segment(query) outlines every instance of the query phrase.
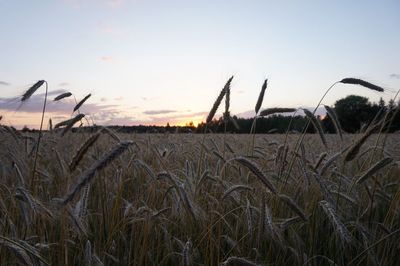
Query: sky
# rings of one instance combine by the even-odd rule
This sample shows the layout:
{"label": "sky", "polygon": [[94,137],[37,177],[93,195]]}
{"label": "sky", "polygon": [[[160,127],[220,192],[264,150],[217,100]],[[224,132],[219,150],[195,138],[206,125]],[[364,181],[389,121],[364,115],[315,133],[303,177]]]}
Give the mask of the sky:
{"label": "sky", "polygon": [[[27,103],[20,105],[20,96],[39,79],[47,80],[49,92],[46,121],[50,118],[55,122],[70,118],[74,104],[88,94],[92,94],[81,110],[93,123],[107,125],[167,124],[182,125],[193,120],[195,124],[205,119],[221,89],[230,76],[235,75],[231,87],[231,114],[242,116],[253,116],[255,105],[264,79],[269,81],[262,108],[277,107],[315,107],[324,92],[332,83],[346,77],[361,78],[386,88],[384,93],[373,92],[361,87],[338,84],[322,103],[331,105],[337,100],[351,94],[361,95],[377,102],[381,96],[386,100],[393,98],[400,86],[400,1],[343,1],[306,1],[210,0],[193,1],[173,0],[164,1],[142,0],[0,0],[0,107],[1,123],[17,127],[38,127],[45,89],[41,87]],[[55,96],[66,91],[73,93],[73,97],[56,102],[51,101]]]}

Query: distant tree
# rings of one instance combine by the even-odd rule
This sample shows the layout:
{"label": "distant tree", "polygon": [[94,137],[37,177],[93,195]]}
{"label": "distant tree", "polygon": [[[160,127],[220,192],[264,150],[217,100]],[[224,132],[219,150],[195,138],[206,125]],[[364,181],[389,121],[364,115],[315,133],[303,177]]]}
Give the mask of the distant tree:
{"label": "distant tree", "polygon": [[372,106],[366,97],[359,96],[355,95],[350,95],[335,102],[334,107],[340,123],[343,130],[350,133],[354,133],[360,130],[361,127],[366,124],[369,124],[373,118],[376,114],[376,110],[373,110]]}
{"label": "distant tree", "polygon": [[31,130],[25,125],[24,125],[21,131],[24,132],[30,132]]}

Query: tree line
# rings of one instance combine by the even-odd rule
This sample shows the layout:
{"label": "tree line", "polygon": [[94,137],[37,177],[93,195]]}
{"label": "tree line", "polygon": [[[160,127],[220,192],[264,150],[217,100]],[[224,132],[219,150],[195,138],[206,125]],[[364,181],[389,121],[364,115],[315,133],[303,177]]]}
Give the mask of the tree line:
{"label": "tree line", "polygon": [[[201,123],[196,126],[191,122],[184,126],[170,126],[168,122],[166,126],[150,126],[146,125],[128,126],[121,126],[117,125],[108,127],[122,133],[203,133],[207,131],[207,133],[264,133],[290,133],[301,132],[305,129],[307,133],[316,133],[314,125],[310,124],[305,128],[309,119],[297,111],[295,115],[285,115],[277,114],[265,117],[252,118],[244,118],[233,116],[229,119],[222,117],[213,120],[208,123]],[[346,97],[338,100],[331,107],[335,113],[343,131],[349,133],[358,133],[375,121],[378,121],[386,116],[387,124],[385,128],[385,132],[395,132],[400,130],[400,101],[396,103],[391,99],[387,104],[382,98],[377,102],[371,102],[365,97],[354,95],[350,95]],[[328,113],[324,116],[317,116],[317,119],[320,123],[325,133],[337,133],[332,119]],[[98,125],[73,128],[72,132],[94,132],[100,128]],[[25,127],[22,131],[33,131]]]}
{"label": "tree line", "polygon": [[[338,100],[334,104],[332,108],[336,115],[343,131],[349,133],[358,133],[375,121],[378,121],[386,116],[387,124],[384,129],[391,133],[400,130],[400,102],[396,103],[391,99],[387,104],[382,98],[376,103],[372,103],[365,97],[354,95],[350,95],[346,97]],[[253,132],[258,133],[274,133],[299,132],[303,131],[308,122],[308,118],[299,114],[290,116],[286,115],[274,115],[267,117],[258,117],[255,123],[253,118],[241,118],[233,116],[231,120],[226,120],[222,117],[211,122],[207,125],[204,123],[198,125],[196,132],[204,132],[206,128],[211,132],[220,133],[226,132],[235,133],[249,133],[254,124]],[[332,119],[328,113],[324,117],[316,116],[320,123],[325,133],[337,133]],[[309,133],[315,133],[315,129],[311,123],[305,130]]]}

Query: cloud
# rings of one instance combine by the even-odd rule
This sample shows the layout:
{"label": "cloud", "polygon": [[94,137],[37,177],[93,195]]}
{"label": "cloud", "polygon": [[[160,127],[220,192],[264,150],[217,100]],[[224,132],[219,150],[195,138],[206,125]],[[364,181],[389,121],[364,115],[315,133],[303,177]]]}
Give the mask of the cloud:
{"label": "cloud", "polygon": [[59,83],[59,86],[63,87],[68,86],[70,86],[70,83],[66,82],[63,82]]}
{"label": "cloud", "polygon": [[122,0],[108,0],[106,1],[107,5],[108,5],[112,7],[117,7],[122,5],[124,1]]}
{"label": "cloud", "polygon": [[0,85],[7,86],[12,85],[9,83],[4,81],[0,81]]}
{"label": "cloud", "polygon": [[152,115],[154,115],[165,114],[179,112],[176,110],[146,110],[148,111],[144,111],[143,114]]}
{"label": "cloud", "polygon": [[205,111],[201,111],[203,112],[198,112],[190,114],[192,116],[203,116],[208,115],[209,112]]}
{"label": "cloud", "polygon": [[115,8],[121,6],[124,2],[124,0],[94,0],[90,1],[86,0],[62,0],[64,3],[65,4],[70,7],[76,9],[80,9],[85,8],[91,5],[103,5],[108,6],[112,8]]}
{"label": "cloud", "polygon": [[392,73],[394,74],[390,74],[389,77],[395,79],[400,79],[400,74]]}
{"label": "cloud", "polygon": [[121,101],[125,98],[122,96],[114,98],[115,101]]}
{"label": "cloud", "polygon": [[196,112],[194,113],[181,114],[162,116],[152,117],[148,120],[142,121],[137,121],[141,124],[150,125],[166,125],[166,123],[170,123],[172,125],[178,124],[182,124],[182,122],[187,123],[185,122],[193,121],[195,124],[200,122],[205,119],[205,116],[209,113],[207,112]]}
{"label": "cloud", "polygon": [[150,101],[157,100],[160,98],[158,97],[142,97],[140,98],[144,101]]}
{"label": "cloud", "polygon": [[116,33],[116,31],[113,27],[109,26],[101,26],[100,28],[102,32],[110,34],[112,34]]}
{"label": "cloud", "polygon": [[[169,109],[151,110],[144,111],[140,110],[132,111],[138,106],[122,108],[120,104],[106,104],[107,98],[103,97],[96,103],[89,100],[81,107],[80,111],[87,115],[88,120],[100,125],[164,125],[168,122],[172,125],[181,125],[192,120],[196,125],[204,119],[208,112],[194,112],[187,110],[182,111]],[[21,128],[26,125],[31,128],[39,128],[40,116],[42,111],[44,98],[44,93],[37,93],[21,105],[20,97],[12,98],[0,97],[0,112],[5,118],[5,122],[18,128]],[[73,109],[76,103],[73,99],[69,98],[63,99],[63,101],[57,102],[52,101],[55,95],[65,92],[65,90],[54,90],[50,92],[46,107],[45,121],[51,118],[54,124],[71,117]]]}
{"label": "cloud", "polygon": [[114,61],[114,58],[111,56],[101,56],[99,59],[102,61],[106,62],[110,62]]}
{"label": "cloud", "polygon": [[[13,112],[18,110],[19,111],[27,113],[41,113],[43,107],[44,95],[42,92],[41,94],[33,95],[28,101],[21,104],[20,99],[10,98],[0,98],[0,110]],[[74,100],[70,99],[66,99],[61,102],[54,102],[50,97],[47,102],[46,109],[46,113],[51,113],[54,115],[71,115],[72,111],[76,104]],[[80,108],[83,113],[91,114],[98,113],[102,111],[109,111],[117,108],[117,105],[101,105],[94,103],[86,103]],[[57,95],[61,92],[62,93],[64,91],[58,90],[50,93],[50,96]]]}
{"label": "cloud", "polygon": [[106,22],[100,22],[98,25],[98,30],[102,33],[110,35],[123,35],[127,32],[125,28],[118,24],[119,23],[113,22],[108,21]]}
{"label": "cloud", "polygon": [[237,114],[233,114],[231,115],[236,115],[237,117],[244,118],[253,118],[255,116],[255,112],[254,110],[251,110],[243,112]]}
{"label": "cloud", "polygon": [[[59,89],[55,90],[49,91],[47,95],[48,95],[48,99],[49,101],[49,97],[52,96],[58,96],[60,94],[67,92],[66,90],[62,89]],[[43,97],[45,96],[45,92],[41,93],[38,93],[34,95],[37,97]]]}

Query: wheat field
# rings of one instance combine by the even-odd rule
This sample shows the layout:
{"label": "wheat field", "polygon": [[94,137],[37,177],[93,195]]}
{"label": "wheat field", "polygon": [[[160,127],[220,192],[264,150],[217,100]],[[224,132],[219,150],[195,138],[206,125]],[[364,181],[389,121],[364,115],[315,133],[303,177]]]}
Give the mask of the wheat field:
{"label": "wheat field", "polygon": [[[343,142],[337,135],[326,135],[327,147],[324,146],[317,135],[306,135],[297,153],[293,149],[300,135],[255,135],[254,148],[250,149],[252,136],[228,134],[119,134],[104,128],[94,133],[68,133],[63,136],[52,131],[44,132],[37,162],[36,175],[31,174],[36,140],[30,135],[3,129],[1,134],[0,197],[1,228],[0,243],[0,264],[55,265],[329,265],[395,265],[399,247],[399,159],[399,135],[374,135],[367,139],[353,160],[345,162],[346,149],[363,135],[344,135]],[[374,167],[376,163],[386,158],[390,160]],[[382,150],[383,140],[386,144]]]}
{"label": "wheat field", "polygon": [[[0,265],[289,265],[396,265],[400,246],[400,217],[399,212],[400,190],[400,138],[398,133],[386,134],[385,127],[395,115],[389,112],[377,121],[373,121],[358,134],[347,134],[342,131],[333,109],[327,108],[327,112],[333,117],[337,134],[325,134],[314,112],[303,110],[308,120],[303,132],[292,132],[288,129],[286,134],[254,134],[257,116],[254,120],[250,134],[208,134],[207,128],[225,97],[225,110],[222,122],[231,120],[229,106],[231,77],[219,94],[208,115],[204,134],[124,134],[107,127],[89,127],[90,130],[72,129],[85,115],[78,110],[91,95],[90,93],[74,107],[75,116],[52,127],[50,120],[49,130],[42,130],[46,101],[44,101],[40,130],[36,132],[22,132],[7,126],[0,126]],[[271,108],[260,111],[267,84],[265,80],[255,107],[255,113],[264,116],[280,112],[294,112],[294,108]],[[359,79],[347,78],[339,82],[357,85],[381,92],[382,88]],[[42,80],[33,85],[23,96],[21,102],[26,101],[41,86],[48,83]],[[305,134],[308,125],[313,126],[318,134]],[[57,97],[55,101],[72,95],[65,93]],[[321,103],[336,81],[324,94],[317,106]]]}

